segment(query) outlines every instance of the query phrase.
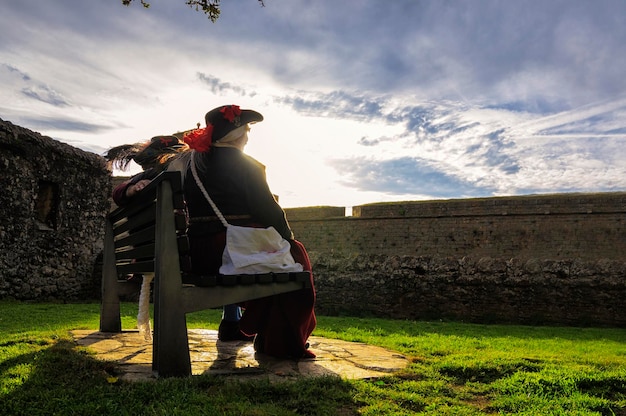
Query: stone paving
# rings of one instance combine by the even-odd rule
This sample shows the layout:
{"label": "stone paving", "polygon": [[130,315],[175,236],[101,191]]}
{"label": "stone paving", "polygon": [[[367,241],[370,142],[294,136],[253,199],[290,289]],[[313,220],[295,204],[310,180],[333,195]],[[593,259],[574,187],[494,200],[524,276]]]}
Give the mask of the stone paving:
{"label": "stone paving", "polygon": [[[218,374],[243,380],[257,378],[265,378],[274,381],[310,376],[333,375],[348,379],[373,378],[389,375],[406,367],[408,360],[401,354],[378,347],[361,343],[349,342],[313,336],[309,338],[310,350],[318,356],[314,359],[298,360],[280,360],[261,354],[256,354],[251,343],[239,342],[222,342],[217,339],[217,330],[189,329],[188,332],[193,375],[206,374]],[[151,370],[152,344],[136,331],[125,331],[121,333],[105,333],[87,330],[76,330],[71,332],[76,343],[95,352],[98,359],[113,361],[118,372],[118,379],[133,381],[152,380],[156,378]]]}

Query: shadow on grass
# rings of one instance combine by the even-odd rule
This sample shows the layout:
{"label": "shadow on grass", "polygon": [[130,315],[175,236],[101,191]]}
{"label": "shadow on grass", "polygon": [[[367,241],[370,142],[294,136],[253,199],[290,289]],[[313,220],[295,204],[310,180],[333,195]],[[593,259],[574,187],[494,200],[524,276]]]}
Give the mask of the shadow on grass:
{"label": "shadow on grass", "polygon": [[0,344],[0,357],[11,356],[0,362],[0,407],[2,415],[45,415],[52,414],[95,415],[99,416],[104,414],[155,415],[183,414],[188,415],[212,414],[291,415],[357,415],[358,404],[354,402],[354,389],[349,383],[337,377],[308,378],[290,382],[273,383],[258,380],[241,382],[214,375],[167,379],[145,382],[122,382],[117,379],[113,363],[97,360],[85,350],[68,340],[40,340],[16,339]]}
{"label": "shadow on grass", "polygon": [[0,407],[5,415],[60,414],[70,414],[77,409],[89,413],[98,409],[97,402],[90,400],[106,383],[106,378],[113,367],[108,363],[96,361],[84,352],[76,351],[72,342],[66,340],[49,342],[36,340],[20,339],[0,344],[0,351],[20,349],[29,352],[17,355],[0,362],[0,378],[2,385],[0,401]]}

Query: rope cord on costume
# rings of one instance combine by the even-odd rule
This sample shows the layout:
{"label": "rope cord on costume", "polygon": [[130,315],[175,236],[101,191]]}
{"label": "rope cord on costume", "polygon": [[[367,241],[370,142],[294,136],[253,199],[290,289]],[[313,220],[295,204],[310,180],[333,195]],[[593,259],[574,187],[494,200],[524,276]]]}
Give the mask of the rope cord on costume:
{"label": "rope cord on costume", "polygon": [[221,212],[210,197],[204,186],[200,180],[197,173],[195,161],[195,151],[192,151],[191,158],[191,170],[196,183],[214,211],[216,215],[220,220],[224,226],[224,227],[228,227],[228,223]]}

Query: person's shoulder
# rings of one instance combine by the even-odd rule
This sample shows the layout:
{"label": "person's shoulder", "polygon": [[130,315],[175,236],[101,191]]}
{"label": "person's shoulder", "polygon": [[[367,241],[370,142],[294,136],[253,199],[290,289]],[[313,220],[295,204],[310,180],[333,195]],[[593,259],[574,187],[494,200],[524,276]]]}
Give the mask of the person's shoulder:
{"label": "person's shoulder", "polygon": [[[239,161],[244,163],[251,167],[256,169],[265,170],[265,165],[260,162],[256,159],[242,151],[238,149],[227,147],[221,148],[215,148],[222,152],[222,154],[234,159],[239,159]],[[222,157],[222,155],[219,156]]]}
{"label": "person's shoulder", "polygon": [[242,153],[244,158],[252,165],[256,168],[263,170],[265,170],[266,166],[254,158],[246,154],[244,154]]}
{"label": "person's shoulder", "polygon": [[215,158],[212,160],[220,161],[220,164],[227,164],[231,166],[236,166],[240,169],[253,170],[257,171],[258,170],[265,171],[265,165],[260,162],[251,156],[238,149],[227,147],[215,147],[209,154],[209,158]]}

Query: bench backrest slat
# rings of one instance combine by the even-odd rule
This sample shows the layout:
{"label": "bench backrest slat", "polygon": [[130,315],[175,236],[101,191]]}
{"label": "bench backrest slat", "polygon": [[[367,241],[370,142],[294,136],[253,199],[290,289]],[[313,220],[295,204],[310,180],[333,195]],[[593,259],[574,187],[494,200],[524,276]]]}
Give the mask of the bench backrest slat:
{"label": "bench backrest slat", "polygon": [[154,204],[150,204],[145,206],[142,210],[138,211],[135,215],[126,217],[126,221],[114,225],[116,235],[126,232],[131,232],[142,229],[149,226],[154,225],[155,217],[155,213],[156,209]]}
{"label": "bench backrest slat", "polygon": [[[157,191],[164,180],[169,182],[172,193],[170,202],[176,211],[172,211],[169,215],[173,218],[176,231],[176,239],[178,246],[178,252],[185,254],[189,251],[189,245],[186,235],[187,222],[184,209],[185,205],[179,172],[163,172],[126,206],[120,207],[110,213],[108,217],[108,222],[112,236],[114,249],[113,255],[118,276],[123,280],[125,274],[155,273],[155,252],[157,208]],[[180,259],[181,269],[188,263],[188,259]]]}
{"label": "bench backrest slat", "polygon": [[153,259],[143,261],[138,261],[130,263],[124,264],[122,263],[118,264],[117,269],[120,274],[130,274],[128,275],[137,274],[143,274],[154,273],[155,269],[155,263]]}
{"label": "bench backrest slat", "polygon": [[154,225],[139,231],[135,231],[131,234],[126,234],[122,233],[115,242],[116,249],[122,249],[126,247],[133,246],[137,246],[154,242],[155,229]]}
{"label": "bench backrest slat", "polygon": [[132,216],[136,215],[150,206],[155,204],[155,200],[154,200],[156,192],[153,189],[151,193],[149,190],[147,194],[143,194],[136,196],[134,200],[126,206],[120,207],[110,213],[109,216],[110,221],[115,224]]}
{"label": "bench backrest slat", "polygon": [[136,247],[132,247],[126,250],[116,251],[116,255],[117,263],[122,263],[126,260],[130,261],[140,259],[154,258],[155,243],[151,243]]}

